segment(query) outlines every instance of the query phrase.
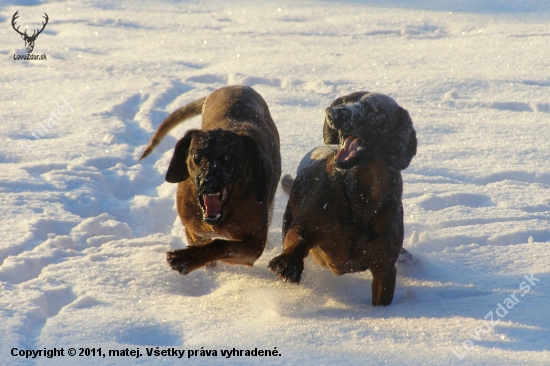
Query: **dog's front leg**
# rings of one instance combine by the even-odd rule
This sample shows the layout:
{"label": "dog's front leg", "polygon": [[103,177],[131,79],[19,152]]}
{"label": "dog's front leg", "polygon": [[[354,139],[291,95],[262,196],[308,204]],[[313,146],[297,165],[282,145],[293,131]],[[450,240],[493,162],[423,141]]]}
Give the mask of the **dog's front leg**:
{"label": "dog's front leg", "polygon": [[368,264],[368,268],[371,272],[373,276],[372,287],[372,306],[386,306],[391,304],[394,295],[396,280],[396,270],[395,263],[400,252],[401,246],[398,240],[394,239],[390,236],[389,238],[381,237],[364,243],[363,245],[357,246],[351,256],[353,258],[361,258],[361,264]]}
{"label": "dog's front leg", "polygon": [[310,249],[300,227],[295,226],[290,228],[284,239],[284,249],[282,254],[272,259],[269,263],[268,268],[274,272],[278,276],[285,280],[285,282],[299,283],[304,267],[304,259],[308,254]]}
{"label": "dog's front leg", "polygon": [[262,253],[265,245],[265,241],[255,237],[247,240],[239,241],[230,241],[219,239],[213,241],[205,245],[197,246],[189,246],[185,248],[167,252],[167,262],[173,270],[185,275],[212,262],[220,260],[233,264],[252,265],[255,261]]}
{"label": "dog's front leg", "polygon": [[395,266],[388,268],[380,268],[375,266],[370,269],[373,275],[372,288],[372,306],[386,306],[390,305],[393,299],[395,289],[396,279],[396,270]]}

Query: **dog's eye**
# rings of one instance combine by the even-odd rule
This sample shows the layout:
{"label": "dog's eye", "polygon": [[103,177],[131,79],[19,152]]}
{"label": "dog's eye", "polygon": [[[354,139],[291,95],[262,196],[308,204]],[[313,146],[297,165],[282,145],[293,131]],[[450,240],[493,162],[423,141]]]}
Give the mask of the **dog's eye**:
{"label": "dog's eye", "polygon": [[195,164],[199,164],[202,157],[201,156],[199,153],[195,153],[193,156],[193,159]]}

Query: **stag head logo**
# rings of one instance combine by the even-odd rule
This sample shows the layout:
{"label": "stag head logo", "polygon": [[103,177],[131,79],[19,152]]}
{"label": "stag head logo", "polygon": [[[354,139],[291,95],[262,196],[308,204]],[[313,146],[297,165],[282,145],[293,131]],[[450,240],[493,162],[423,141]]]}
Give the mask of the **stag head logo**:
{"label": "stag head logo", "polygon": [[19,16],[17,10],[12,18],[12,22],[11,23],[14,30],[21,35],[22,38],[25,42],[25,46],[28,54],[32,53],[34,48],[35,42],[38,36],[44,29],[47,24],[49,19],[47,14],[45,12],[45,22],[41,22],[43,23],[42,29],[38,30],[34,30],[33,35],[29,36],[26,29],[23,33],[19,31],[19,25],[16,29],[16,20]]}

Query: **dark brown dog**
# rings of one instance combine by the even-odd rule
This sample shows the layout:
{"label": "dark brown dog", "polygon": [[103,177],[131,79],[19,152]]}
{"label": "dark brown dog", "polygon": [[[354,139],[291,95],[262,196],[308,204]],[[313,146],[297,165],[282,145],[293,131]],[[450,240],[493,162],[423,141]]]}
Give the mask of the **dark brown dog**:
{"label": "dark brown dog", "polygon": [[179,216],[186,232],[188,247],[167,253],[167,260],[171,268],[183,275],[217,260],[233,264],[252,265],[264,250],[274,197],[281,172],[281,163],[278,132],[263,98],[249,86],[231,86],[216,90],[209,96],[190,103],[169,115],[161,124],[142,155],[141,160],[151,153],[169,131],[184,120],[202,114],[202,130],[190,130],[177,142],[166,176],[166,181],[178,184],[176,199]]}
{"label": "dark brown dog", "polygon": [[317,263],[338,275],[370,269],[373,275],[372,305],[388,305],[392,303],[396,279],[395,264],[402,250],[403,238],[402,178],[400,171],[408,166],[416,152],[417,140],[409,114],[388,96],[366,92],[358,92],[336,99],[326,111],[324,130],[324,143],[341,145],[319,147],[307,154],[300,163],[295,181],[289,176],[284,176],[282,184],[284,189],[291,192],[283,220],[283,253],[270,261],[269,268],[286,281],[299,283],[304,267],[304,259],[310,252]]}

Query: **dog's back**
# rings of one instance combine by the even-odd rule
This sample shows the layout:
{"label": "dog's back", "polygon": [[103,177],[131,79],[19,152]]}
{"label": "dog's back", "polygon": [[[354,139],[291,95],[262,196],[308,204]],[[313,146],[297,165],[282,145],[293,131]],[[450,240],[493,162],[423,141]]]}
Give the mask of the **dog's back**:
{"label": "dog's back", "polygon": [[[270,113],[266,103],[259,93],[250,87],[242,85],[221,88],[215,91],[207,97],[204,103],[202,117],[202,130],[209,130],[220,128],[231,130],[239,134],[245,134],[263,142],[264,147],[274,156],[279,149],[280,142],[278,132]],[[266,128],[269,133],[265,133]]]}

